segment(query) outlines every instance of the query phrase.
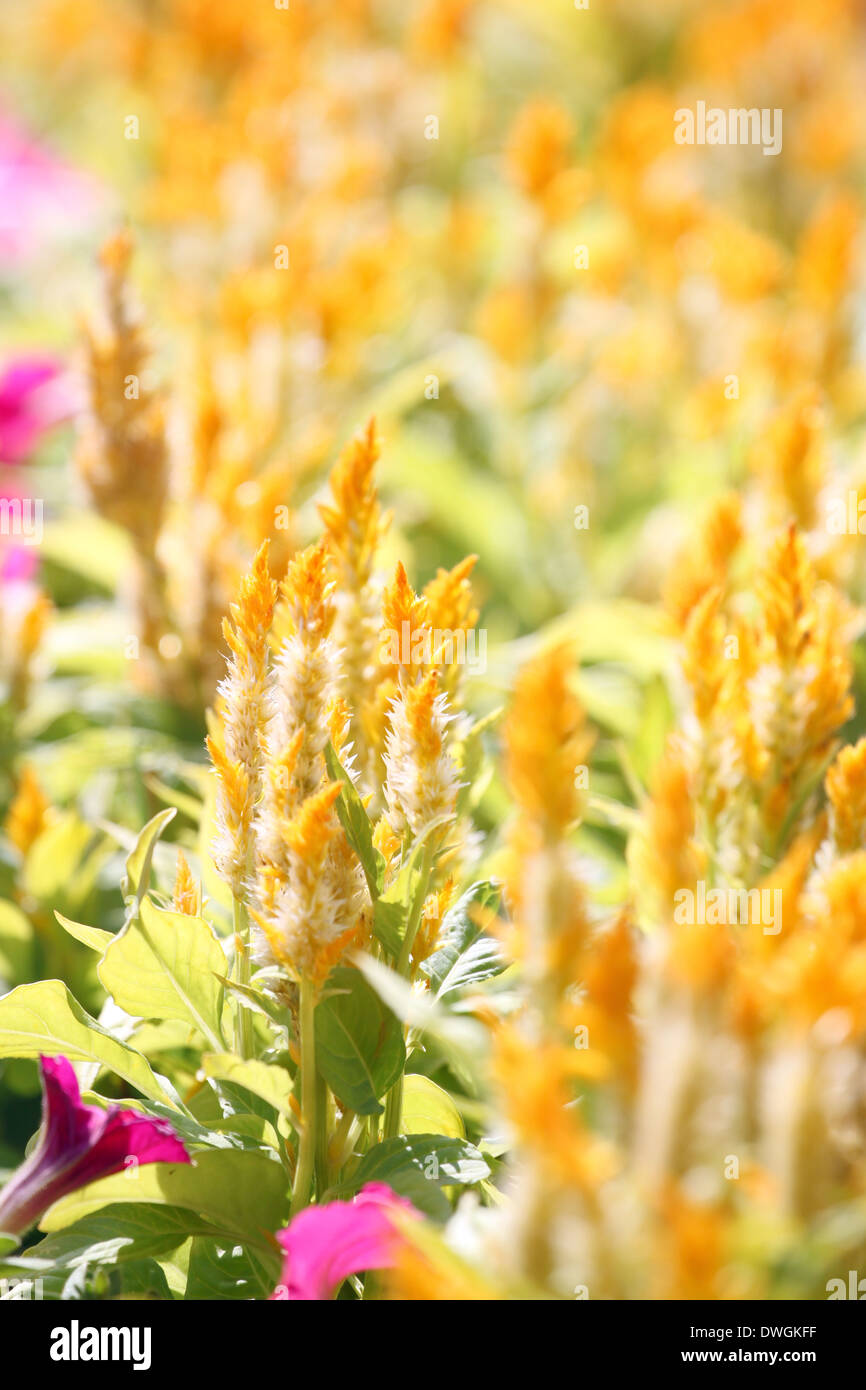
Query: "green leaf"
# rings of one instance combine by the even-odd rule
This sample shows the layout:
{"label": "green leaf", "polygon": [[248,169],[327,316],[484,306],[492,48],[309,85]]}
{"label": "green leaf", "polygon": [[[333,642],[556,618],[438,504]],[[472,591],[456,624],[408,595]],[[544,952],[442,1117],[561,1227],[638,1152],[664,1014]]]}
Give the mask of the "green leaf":
{"label": "green leaf", "polygon": [[220,982],[238,1002],[240,1007],[246,1007],[271,1021],[281,1028],[286,1028],[290,1025],[291,1017],[289,1008],[273,996],[254,986],[234,981],[227,976],[218,974]]}
{"label": "green leaf", "polygon": [[280,1258],[276,1250],[268,1255],[262,1251],[249,1249],[243,1245],[207,1237],[197,1237],[192,1244],[185,1298],[190,1299],[216,1300],[247,1299],[267,1299],[278,1283],[280,1271]]}
{"label": "green leaf", "polygon": [[281,1164],[261,1153],[233,1150],[207,1150],[196,1154],[194,1166],[179,1164],[150,1164],[94,1182],[55,1203],[43,1217],[39,1227],[46,1233],[58,1232],[110,1203],[129,1202],[188,1208],[219,1233],[239,1237],[241,1241],[271,1249],[272,1233],[285,1223],[289,1201],[287,1177]]}
{"label": "green leaf", "polygon": [[161,1266],[149,1258],[99,1261],[89,1257],[89,1251],[83,1250],[80,1259],[71,1264],[30,1261],[36,1268],[30,1269],[25,1261],[20,1261],[20,1267],[8,1270],[14,1277],[11,1290],[0,1296],[3,1300],[19,1298],[26,1300],[33,1298],[46,1301],[65,1301],[86,1299],[109,1300],[120,1298],[150,1299],[171,1299],[171,1292]]}
{"label": "green leaf", "polygon": [[0,990],[5,980],[10,988],[16,982],[29,979],[33,973],[35,944],[33,927],[26,915],[14,904],[8,901],[0,901]]}
{"label": "green leaf", "polygon": [[292,1079],[286,1070],[281,1067],[254,1060],[244,1061],[230,1053],[207,1054],[202,1057],[202,1068],[207,1076],[218,1081],[225,1081],[244,1088],[267,1103],[295,1124],[297,1119],[289,1104],[293,1086]]}
{"label": "green leaf", "polygon": [[640,812],[609,797],[597,794],[587,798],[586,811],[584,817],[584,824],[614,828],[628,835],[635,834],[640,830],[643,820]]}
{"label": "green leaf", "polygon": [[498,707],[474,723],[454,750],[458,763],[461,784],[458,794],[457,810],[462,816],[477,807],[492,777],[494,769],[493,760],[485,757],[483,734],[497,723],[504,711]]}
{"label": "green leaf", "polygon": [[93,510],[68,512],[46,524],[41,553],[49,562],[81,575],[107,593],[113,592],[130,565],[130,547],[128,537],[124,531],[101,518]]}
{"label": "green leaf", "polygon": [[[124,1108],[131,1108],[169,1121],[178,1137],[190,1148],[203,1146],[218,1149],[229,1148],[255,1150],[261,1148],[261,1138],[266,1122],[257,1116],[245,1115],[242,1120],[249,1121],[250,1134],[241,1129],[237,1116],[228,1119],[216,1118],[205,1125],[192,1116],[180,1113],[159,1102],[142,1101],[132,1098],[124,1098]],[[82,1092],[82,1099],[88,1104],[98,1105],[104,1108],[111,1103],[107,1097],[91,1092]],[[230,1127],[238,1132],[223,1133],[221,1129]]]}
{"label": "green leaf", "polygon": [[400,868],[397,878],[381,896],[374,901],[373,932],[393,957],[398,957],[403,940],[413,896],[420,888],[420,877],[425,845],[432,834],[454,818],[445,813],[429,822],[422,833],[413,843],[412,850]]}
{"label": "green leaf", "polygon": [[217,778],[212,768],[202,788],[203,799],[197,844],[202,876],[202,890],[211,905],[217,905],[225,910],[227,920],[232,918],[232,895],[230,887],[226,884],[218,872],[212,856],[212,849],[217,836]]}
{"label": "green leaf", "polygon": [[31,847],[25,861],[22,872],[22,888],[25,894],[43,902],[56,901],[60,895],[67,901],[78,896],[76,877],[88,846],[93,838],[93,830],[72,811],[61,816],[41,833]]}
{"label": "green leaf", "polygon": [[449,1094],[429,1078],[421,1074],[409,1073],[404,1078],[400,1129],[402,1134],[440,1134],[447,1137],[465,1139],[465,1128],[462,1117]]}
{"label": "green leaf", "polygon": [[371,898],[375,902],[381,890],[384,878],[384,859],[373,844],[372,826],[360,796],[350,778],[343,768],[330,741],[325,747],[325,757],[329,776],[332,780],[342,782],[342,790],[336,804],[337,814],[350,845],[357,855],[364,872]]}
{"label": "green leaf", "polygon": [[169,1256],[160,1258],[159,1263],[164,1273],[173,1298],[178,1299],[184,1298],[188,1280],[188,1265],[192,1244],[192,1237]]}
{"label": "green leaf", "polygon": [[507,965],[498,942],[483,932],[483,914],[497,912],[501,894],[499,886],[493,882],[481,881],[473,884],[444,917],[440,935],[443,944],[421,964],[421,971],[429,979],[433,993],[438,999],[501,973]]}
{"label": "green leaf", "polygon": [[399,1135],[368,1150],[352,1178],[352,1187],[355,1191],[368,1182],[384,1182],[414,1203],[420,1210],[440,1219],[449,1214],[450,1205],[441,1190],[442,1186],[469,1185],[483,1181],[490,1175],[489,1165],[477,1148],[462,1139],[432,1134]]}
{"label": "green leaf", "polygon": [[29,1057],[65,1055],[71,1061],[86,1061],[104,1066],[124,1079],[144,1095],[154,1100],[165,1101],[166,1095],[145,1058],[124,1043],[118,1041],[81,1007],[61,980],[49,980],[20,986],[0,1000],[0,1057]]}
{"label": "green leaf", "polygon": [[396,898],[391,898],[389,894],[383,895],[375,902],[373,912],[373,933],[393,957],[398,956],[405,932],[408,915],[408,904]]}
{"label": "green leaf", "polygon": [[121,881],[121,890],[124,900],[130,908],[136,911],[148,889],[155,846],[165,828],[175,816],[176,812],[172,806],[159,812],[144,826],[126,862],[126,872]]}
{"label": "green leaf", "polygon": [[428,992],[414,990],[408,981],[382,962],[363,952],[356,952],[354,956],[357,966],[377,994],[405,1025],[415,1030],[418,1036],[426,1035],[435,1041],[450,1064],[473,1087],[480,1082],[480,1070],[489,1045],[489,1033],[480,1023],[467,1017],[459,1017],[450,1012]]}
{"label": "green leaf", "polygon": [[83,944],[101,955],[115,938],[113,933],[79,923],[65,917],[62,913],[55,911],[55,918],[67,933]]}
{"label": "green leaf", "polygon": [[644,787],[648,785],[654,768],[662,756],[666,739],[675,717],[671,698],[666,680],[659,674],[645,683],[642,694],[642,705],[640,723],[630,751],[636,771]]}
{"label": "green leaf", "polygon": [[[170,1253],[192,1234],[213,1232],[212,1225],[187,1207],[130,1202],[117,1202],[101,1208],[90,1215],[48,1235],[36,1245],[28,1248],[26,1258],[45,1260],[58,1269],[70,1269],[82,1264],[101,1263],[109,1264]],[[16,1263],[8,1261],[10,1268]]]}
{"label": "green leaf", "polygon": [[[281,1153],[283,1143],[272,1121],[257,1112],[227,1114],[223,1119],[210,1121],[213,1137],[228,1138],[235,1147],[257,1150],[270,1149]],[[267,1110],[268,1115],[273,1115],[273,1107],[267,1107],[256,1097],[252,1097],[253,1104]],[[244,1096],[250,1094],[237,1087],[237,1093]]]}
{"label": "green leaf", "polygon": [[172,1296],[164,1271],[154,1259],[127,1260],[115,1267],[98,1266],[93,1272],[90,1285],[90,1296],[102,1300],[134,1299],[140,1301],[149,1300],[170,1301]]}
{"label": "green leaf", "polygon": [[145,773],[142,779],[148,790],[162,801],[178,810],[189,818],[195,826],[199,825],[202,814],[203,803],[193,795],[182,791],[166,783],[154,773]]}
{"label": "green leaf", "polygon": [[342,1104],[362,1115],[382,1113],[377,1099],[385,1094],[400,1076],[406,1057],[402,1030],[398,1021],[356,969],[343,966],[333,970],[328,980],[328,988],[346,991],[325,997],[317,1006],[315,1017],[316,1055],[320,1072]]}
{"label": "green leaf", "polygon": [[223,989],[217,975],[226,969],[226,955],[208,923],[202,918],[160,910],[147,897],[141,901],[139,916],[131,918],[110,944],[97,970],[101,984],[120,1007],[136,1017],[161,1020],[173,1019],[185,1022],[199,1031],[216,1050],[222,1050],[221,1021]]}

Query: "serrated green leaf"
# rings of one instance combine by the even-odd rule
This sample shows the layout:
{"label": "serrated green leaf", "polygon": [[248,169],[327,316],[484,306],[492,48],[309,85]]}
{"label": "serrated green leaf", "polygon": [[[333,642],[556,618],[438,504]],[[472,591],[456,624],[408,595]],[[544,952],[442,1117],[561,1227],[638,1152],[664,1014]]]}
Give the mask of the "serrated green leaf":
{"label": "serrated green leaf", "polygon": [[501,973],[507,965],[498,942],[483,932],[483,914],[497,911],[502,891],[497,884],[482,880],[472,885],[444,917],[440,934],[442,945],[421,964],[421,971],[429,980],[434,995],[439,999]]}
{"label": "serrated green leaf", "polygon": [[221,1019],[223,989],[217,975],[225,970],[226,957],[209,924],[202,918],[162,910],[146,898],[141,901],[139,915],[130,919],[106,950],[97,971],[101,984],[119,1006],[134,1016],[149,1019],[182,1021],[197,1029],[216,1050],[222,1050]]}
{"label": "serrated green leaf", "polygon": [[113,1037],[84,1010],[60,980],[49,980],[20,986],[0,1000],[0,1057],[29,1057],[65,1055],[70,1061],[87,1061],[104,1066],[127,1081],[144,1095],[154,1100],[166,1102],[166,1094],[144,1057]]}
{"label": "serrated green leaf", "polygon": [[378,1102],[399,1077],[405,1064],[405,1047],[399,1022],[357,970],[343,966],[331,972],[327,987],[344,991],[324,998],[317,1007],[315,1015],[316,1054],[319,1070],[341,1103],[360,1114],[380,1114],[383,1108]]}

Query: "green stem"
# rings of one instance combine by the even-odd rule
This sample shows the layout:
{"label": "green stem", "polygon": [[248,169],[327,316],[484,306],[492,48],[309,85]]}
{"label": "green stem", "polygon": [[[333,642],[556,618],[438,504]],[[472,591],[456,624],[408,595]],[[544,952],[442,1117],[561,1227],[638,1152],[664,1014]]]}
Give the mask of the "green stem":
{"label": "green stem", "polygon": [[302,1121],[297,1164],[291,1204],[291,1216],[308,1204],[316,1157],[318,1128],[317,1123],[317,1078],[315,1048],[315,988],[311,982],[305,979],[300,984],[300,1014],[301,1090]]}
{"label": "green stem", "polygon": [[321,1193],[328,1186],[328,1135],[330,1114],[329,1093],[324,1080],[317,1071],[316,1084],[316,1144],[314,1166],[317,1192]]}
{"label": "green stem", "polygon": [[432,866],[432,853],[428,844],[423,853],[418,885],[413,902],[400,952],[396,964],[397,973],[404,977],[408,976],[411,952],[420,922]]}
{"label": "green stem", "polygon": [[393,1086],[388,1094],[385,1111],[383,1139],[395,1137],[398,1133],[402,1110],[403,1088],[403,1078],[402,1073],[398,1080]]}
{"label": "green stem", "polygon": [[[245,905],[237,898],[233,898],[233,923],[236,953],[235,972],[236,979],[239,984],[248,985],[250,980],[250,935],[249,918]],[[249,1010],[237,999],[235,1022],[235,1049],[242,1059],[250,1059],[254,1054],[252,1018]]]}
{"label": "green stem", "polygon": [[354,1137],[356,1115],[351,1109],[346,1109],[336,1127],[328,1149],[328,1176],[329,1182],[336,1182],[343,1166],[352,1150]]}
{"label": "green stem", "polygon": [[[433,852],[429,844],[424,849],[418,884],[407,923],[406,931],[396,965],[396,972],[401,976],[408,978],[410,971],[411,952],[418,929],[431,873],[433,861]],[[399,1130],[402,1111],[403,1087],[403,1078],[402,1073],[387,1096],[384,1120],[383,1138],[388,1139],[396,1136]]]}

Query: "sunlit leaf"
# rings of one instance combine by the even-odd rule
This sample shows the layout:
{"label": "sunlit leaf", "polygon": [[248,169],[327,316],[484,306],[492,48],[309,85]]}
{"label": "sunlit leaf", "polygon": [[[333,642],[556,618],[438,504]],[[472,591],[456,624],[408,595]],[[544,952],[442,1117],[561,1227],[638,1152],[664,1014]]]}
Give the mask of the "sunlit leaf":
{"label": "sunlit leaf", "polygon": [[147,1019],[173,1019],[183,1021],[200,1031],[212,1046],[221,1048],[221,1015],[223,988],[217,977],[226,967],[225,954],[210,926],[201,918],[160,910],[147,897],[141,902],[139,916],[132,919],[111,942],[98,968],[100,982],[118,1004],[130,1014]]}
{"label": "sunlit leaf", "polygon": [[61,981],[50,980],[20,986],[0,1000],[0,1057],[37,1057],[41,1054],[53,1056],[64,1055],[71,1061],[91,1062],[107,1068],[130,1083],[137,1090],[154,1100],[166,1100],[166,1095],[145,1058],[125,1044],[116,1040],[81,1007]]}

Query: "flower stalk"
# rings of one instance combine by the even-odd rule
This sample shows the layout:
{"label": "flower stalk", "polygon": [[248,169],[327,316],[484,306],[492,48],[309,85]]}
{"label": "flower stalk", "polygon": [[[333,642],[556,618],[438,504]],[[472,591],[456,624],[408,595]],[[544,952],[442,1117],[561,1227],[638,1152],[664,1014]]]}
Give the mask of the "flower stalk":
{"label": "flower stalk", "polygon": [[311,980],[303,978],[300,987],[300,1053],[302,1123],[297,1164],[290,1211],[293,1216],[309,1203],[315,1167],[318,1142],[318,1126],[317,1111],[318,1091],[315,1046],[315,1021],[316,989]]}
{"label": "flower stalk", "polygon": [[[250,925],[248,912],[245,903],[237,897],[233,897],[233,927],[235,947],[235,977],[238,984],[246,987],[250,982]],[[248,1059],[254,1056],[252,1017],[248,1008],[244,1007],[238,1002],[235,1018],[235,1029],[234,1033],[235,1049],[242,1058]]]}
{"label": "flower stalk", "polygon": [[[434,856],[433,850],[429,842],[424,847],[418,883],[407,923],[406,930],[396,964],[396,971],[402,978],[409,978],[412,948],[418,929],[432,871]],[[389,1092],[386,1102],[383,1139],[393,1138],[398,1134],[402,1112],[403,1088],[403,1078],[402,1074]]]}

